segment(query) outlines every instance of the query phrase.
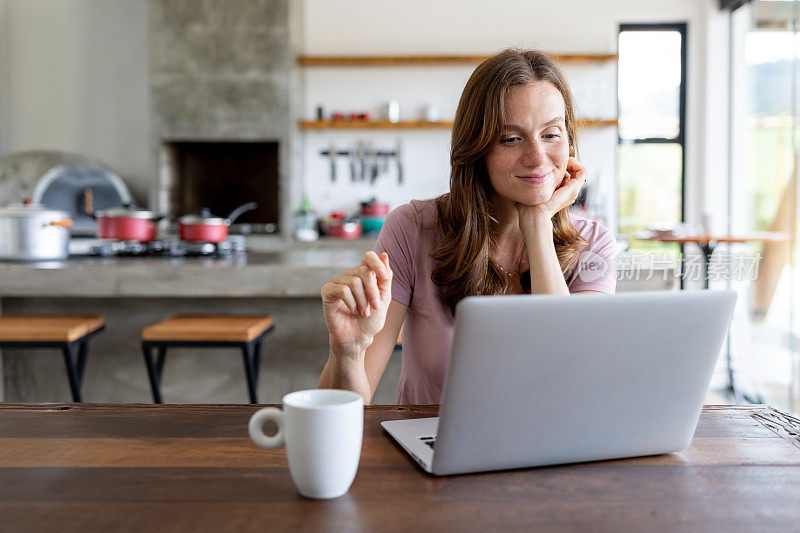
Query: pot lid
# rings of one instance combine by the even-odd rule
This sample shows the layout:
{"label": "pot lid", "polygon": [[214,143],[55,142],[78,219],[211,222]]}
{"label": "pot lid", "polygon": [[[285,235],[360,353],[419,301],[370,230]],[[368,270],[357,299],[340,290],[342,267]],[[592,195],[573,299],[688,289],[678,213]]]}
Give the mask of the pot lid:
{"label": "pot lid", "polygon": [[102,210],[97,213],[98,216],[111,217],[127,217],[149,219],[153,218],[153,212],[145,210],[141,210],[134,207],[119,206]]}
{"label": "pot lid", "polygon": [[38,182],[32,194],[32,201],[54,209],[64,210],[70,214],[70,218],[74,221],[73,234],[88,235],[95,236],[97,224],[94,216],[97,212],[118,206],[132,203],[129,191],[120,177],[109,169],[95,165],[58,165],[47,171]]}
{"label": "pot lid", "polygon": [[208,208],[201,208],[198,213],[186,215],[179,218],[179,222],[182,224],[191,225],[197,224],[214,225],[226,225],[227,223],[226,219],[213,216]]}
{"label": "pot lid", "polygon": [[195,214],[181,216],[179,220],[180,224],[192,225],[196,224],[215,225],[226,225],[226,220],[221,218],[214,217],[204,218],[199,215]]}
{"label": "pot lid", "polygon": [[54,216],[67,218],[69,217],[69,213],[65,211],[54,209],[38,204],[27,204],[25,205],[19,204],[0,207],[0,215],[9,216],[23,216],[44,215],[46,214]]}

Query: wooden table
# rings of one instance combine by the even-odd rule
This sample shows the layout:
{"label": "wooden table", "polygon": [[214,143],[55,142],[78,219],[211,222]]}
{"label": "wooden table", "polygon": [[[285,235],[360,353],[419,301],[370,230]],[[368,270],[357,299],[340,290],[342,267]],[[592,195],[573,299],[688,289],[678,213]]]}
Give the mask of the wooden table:
{"label": "wooden table", "polygon": [[0,529],[4,531],[302,531],[390,531],[491,530],[694,531],[797,531],[800,526],[800,421],[767,406],[709,406],[704,409],[691,448],[680,453],[642,458],[439,478],[425,474],[381,431],[379,420],[436,415],[436,407],[367,407],[364,445],[358,474],[348,494],[335,500],[315,501],[300,497],[291,483],[283,450],[265,451],[250,444],[245,425],[256,406],[104,405],[79,404],[45,405],[0,404]]}
{"label": "wooden table", "polygon": [[[648,231],[639,234],[635,237],[640,240],[654,240],[662,242],[675,243],[682,245],[689,243],[697,244],[703,254],[705,268],[704,285],[705,290],[709,288],[709,268],[716,245],[722,243],[728,244],[766,242],[785,242],[791,239],[791,234],[787,232],[756,232],[745,235],[700,234],[694,235],[677,235],[669,233],[652,232]],[[683,277],[685,273],[682,268],[681,281],[683,287]],[[681,260],[685,260],[682,255]]]}

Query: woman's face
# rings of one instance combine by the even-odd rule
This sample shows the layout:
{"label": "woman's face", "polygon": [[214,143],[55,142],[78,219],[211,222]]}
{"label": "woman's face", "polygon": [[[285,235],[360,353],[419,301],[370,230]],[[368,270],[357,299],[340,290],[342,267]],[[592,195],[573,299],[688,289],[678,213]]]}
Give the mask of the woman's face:
{"label": "woman's face", "polygon": [[557,187],[561,184],[569,158],[569,145],[565,121],[565,102],[559,90],[550,82],[538,81],[528,85],[513,87],[506,92],[504,120],[505,124],[499,143],[491,149],[485,158],[488,174],[495,193],[501,197],[516,203],[534,205],[548,201]]}

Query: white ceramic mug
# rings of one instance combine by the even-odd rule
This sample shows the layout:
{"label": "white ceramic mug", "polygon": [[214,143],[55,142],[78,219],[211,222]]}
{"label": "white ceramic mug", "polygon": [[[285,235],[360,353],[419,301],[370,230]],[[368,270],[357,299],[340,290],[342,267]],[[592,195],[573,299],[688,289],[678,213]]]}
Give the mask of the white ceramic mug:
{"label": "white ceramic mug", "polygon": [[[272,407],[264,408],[256,412],[249,421],[249,434],[254,443],[262,448],[271,449],[285,445],[291,476],[300,493],[306,497],[320,499],[335,498],[347,492],[356,474],[362,446],[364,400],[361,395],[352,391],[332,389],[315,389],[293,392],[283,397],[283,410]],[[274,436],[264,435],[263,424],[272,420],[279,428]]]}

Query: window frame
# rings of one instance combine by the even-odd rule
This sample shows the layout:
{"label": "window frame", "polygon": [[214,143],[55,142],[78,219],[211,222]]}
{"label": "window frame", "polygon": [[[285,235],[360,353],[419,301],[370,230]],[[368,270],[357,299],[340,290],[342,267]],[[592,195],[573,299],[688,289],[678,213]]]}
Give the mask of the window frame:
{"label": "window frame", "polygon": [[[620,23],[617,40],[619,48],[619,34],[625,31],[675,31],[679,33],[681,41],[680,59],[681,63],[680,71],[679,102],[678,116],[679,124],[678,135],[672,138],[660,137],[653,137],[637,139],[621,139],[619,126],[617,130],[617,139],[618,145],[629,144],[677,144],[681,146],[680,209],[680,222],[685,222],[686,216],[686,151],[685,147],[686,115],[686,96],[687,92],[686,85],[687,63],[687,23],[683,22],[676,23]],[[620,101],[618,92],[617,97],[617,116],[620,117]],[[619,208],[616,214],[619,227]]]}

